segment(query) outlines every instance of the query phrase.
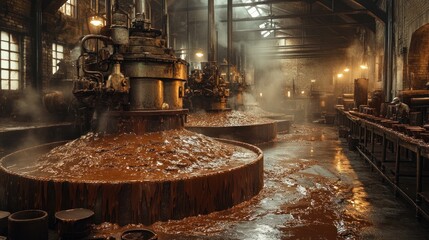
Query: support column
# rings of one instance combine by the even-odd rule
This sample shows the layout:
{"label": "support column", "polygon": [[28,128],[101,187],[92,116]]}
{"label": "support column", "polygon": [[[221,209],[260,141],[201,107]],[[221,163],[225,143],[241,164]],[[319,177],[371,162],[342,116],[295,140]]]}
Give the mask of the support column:
{"label": "support column", "polygon": [[232,0],[228,0],[227,3],[227,60],[228,64],[227,71],[227,79],[230,83],[230,75],[232,60],[232,56],[233,40],[232,36],[233,32],[233,23],[232,21],[233,15]]}
{"label": "support column", "polygon": [[208,62],[214,62],[216,58],[215,47],[215,39],[216,35],[215,30],[215,15],[214,10],[215,12],[214,4],[214,0],[208,0],[208,50],[207,48],[208,54]]}
{"label": "support column", "polygon": [[393,20],[394,22],[393,1],[395,0],[388,0],[386,3],[387,20],[387,24],[385,26],[385,60],[384,69],[385,73],[383,87],[385,91],[385,101],[389,102],[392,100],[393,78],[393,56],[394,58],[393,50],[394,52],[393,45]]}
{"label": "support column", "polygon": [[32,58],[33,66],[34,67],[32,83],[32,87],[36,92],[41,93],[43,89],[42,60],[42,23],[43,25],[42,16],[42,0],[37,0],[33,2],[33,8],[34,18],[33,25],[34,29],[33,34],[33,48],[34,50]]}

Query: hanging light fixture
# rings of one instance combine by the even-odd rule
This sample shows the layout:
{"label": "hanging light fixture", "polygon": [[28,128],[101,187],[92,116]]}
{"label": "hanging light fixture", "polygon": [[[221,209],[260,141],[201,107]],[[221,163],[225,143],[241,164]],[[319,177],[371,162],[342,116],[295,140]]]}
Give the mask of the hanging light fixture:
{"label": "hanging light fixture", "polygon": [[103,27],[105,24],[105,20],[101,17],[97,15],[93,16],[91,16],[90,19],[90,24],[96,27]]}
{"label": "hanging light fixture", "polygon": [[368,69],[368,68],[367,64],[362,64],[361,63],[360,68],[364,70],[367,69]]}
{"label": "hanging light fixture", "polygon": [[[105,26],[105,19],[100,15],[99,8],[99,0],[95,0],[95,15],[94,15],[89,18],[89,22],[92,26],[97,27],[101,27]],[[93,3],[93,1],[90,2]]]}
{"label": "hanging light fixture", "polygon": [[200,49],[201,50],[196,50],[198,51],[194,54],[199,58],[200,58],[204,56],[204,54],[202,50]]}

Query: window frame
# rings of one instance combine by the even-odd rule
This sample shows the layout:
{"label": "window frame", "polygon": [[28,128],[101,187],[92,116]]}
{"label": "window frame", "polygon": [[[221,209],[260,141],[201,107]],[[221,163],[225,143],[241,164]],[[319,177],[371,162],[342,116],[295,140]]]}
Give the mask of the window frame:
{"label": "window frame", "polygon": [[[60,12],[66,16],[69,17],[77,19],[77,0],[67,0],[59,9]],[[67,9],[70,8],[70,14],[67,13]]]}
{"label": "window frame", "polygon": [[[51,51],[52,69],[52,74],[54,74],[58,71],[59,67],[56,65],[61,61],[59,60],[64,60],[65,56],[65,48],[64,44],[59,43],[57,42],[53,42],[52,44]],[[61,46],[62,48],[62,52],[59,52],[58,50],[58,46]],[[62,58],[58,58],[58,53],[60,53],[62,54]],[[55,50],[54,48],[55,45]],[[54,63],[55,60],[55,65]],[[55,68],[55,72],[54,70]]]}
{"label": "window frame", "polygon": [[[3,92],[17,92],[24,88],[23,74],[24,72],[23,63],[25,59],[23,57],[23,38],[21,34],[5,29],[0,28],[0,51],[7,51],[9,55],[8,59],[3,59],[0,53],[0,91]],[[2,89],[1,82],[4,81],[1,75],[3,70],[8,72],[9,75],[7,79],[8,83],[8,88]],[[16,47],[17,47],[16,51],[11,48],[13,38],[17,39],[16,40]],[[8,34],[9,41],[3,41],[1,36],[4,33]],[[12,84],[10,84],[14,81],[16,81],[18,85],[16,89],[11,89]],[[8,44],[8,49],[2,49],[1,44],[5,42]],[[11,79],[12,72],[17,72],[17,79]],[[17,60],[13,60],[10,53],[17,54]],[[3,67],[3,62],[8,61],[8,67]],[[16,63],[17,68],[12,68],[11,64],[12,62]]]}

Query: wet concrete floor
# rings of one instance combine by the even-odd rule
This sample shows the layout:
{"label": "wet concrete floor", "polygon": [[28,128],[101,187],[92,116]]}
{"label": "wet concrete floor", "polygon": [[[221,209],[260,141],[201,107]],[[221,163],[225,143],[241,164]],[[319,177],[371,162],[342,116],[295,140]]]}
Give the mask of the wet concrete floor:
{"label": "wet concrete floor", "polygon": [[187,218],[182,220],[156,223],[152,227],[159,235],[159,239],[256,239],[260,240],[293,239],[429,239],[429,223],[415,220],[413,208],[394,196],[390,187],[382,183],[380,175],[370,171],[370,167],[354,152],[350,152],[345,141],[338,139],[338,131],[335,126],[319,125],[300,125],[296,124],[292,126],[290,134],[279,135],[275,142],[261,145],[265,158],[265,186],[261,193],[249,201],[227,210],[207,215]]}

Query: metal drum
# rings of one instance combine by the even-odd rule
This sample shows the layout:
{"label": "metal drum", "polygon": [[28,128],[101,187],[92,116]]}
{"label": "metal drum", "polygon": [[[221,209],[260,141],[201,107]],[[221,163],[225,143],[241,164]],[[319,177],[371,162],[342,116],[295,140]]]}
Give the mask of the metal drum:
{"label": "metal drum", "polygon": [[48,239],[48,213],[44,211],[40,210],[24,210],[11,214],[8,218],[8,239],[13,240],[30,240],[28,239],[37,240],[44,240]]}

